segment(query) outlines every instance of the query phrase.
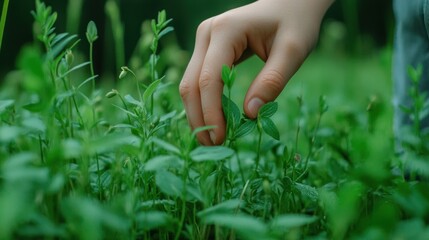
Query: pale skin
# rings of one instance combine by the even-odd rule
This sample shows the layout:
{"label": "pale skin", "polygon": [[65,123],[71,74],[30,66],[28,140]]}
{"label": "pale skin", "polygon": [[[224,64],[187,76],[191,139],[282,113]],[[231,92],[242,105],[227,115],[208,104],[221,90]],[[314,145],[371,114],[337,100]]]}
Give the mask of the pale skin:
{"label": "pale skin", "polygon": [[246,115],[250,118],[257,117],[258,110],[263,104],[275,100],[281,92],[289,80],[299,68],[310,52],[318,39],[320,24],[325,13],[334,0],[260,0],[250,4],[231,10],[206,20],[200,24],[197,30],[195,48],[180,85],[180,92],[191,128],[193,129],[204,126],[215,126],[215,128],[197,134],[198,141],[204,145],[219,145],[225,140],[225,121],[222,110],[221,99],[223,88],[223,83],[221,79],[221,69],[224,64],[231,66],[240,62],[254,53],[264,61],[265,65],[253,81],[246,94],[243,108]]}

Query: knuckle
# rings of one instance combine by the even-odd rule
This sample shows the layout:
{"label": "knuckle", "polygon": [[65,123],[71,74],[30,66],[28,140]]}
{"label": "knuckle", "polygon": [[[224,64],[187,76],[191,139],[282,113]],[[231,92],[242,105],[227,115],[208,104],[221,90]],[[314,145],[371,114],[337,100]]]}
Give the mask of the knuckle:
{"label": "knuckle", "polygon": [[212,76],[208,70],[203,70],[200,75],[199,82],[199,84],[201,91],[205,91],[205,90],[209,89],[212,84]]}
{"label": "knuckle", "polygon": [[208,29],[209,31],[212,19],[210,18],[211,19],[207,19],[200,23],[198,27],[197,28],[196,35],[199,36],[203,35]]}
{"label": "knuckle", "polygon": [[179,86],[179,92],[182,99],[186,99],[189,95],[191,91],[190,89],[191,89],[189,82],[190,81],[185,80],[181,81],[181,82]]}
{"label": "knuckle", "polygon": [[211,23],[211,28],[212,32],[216,32],[225,30],[225,28],[230,27],[232,22],[234,21],[232,18],[231,14],[228,13],[230,12],[226,12],[222,14],[217,16],[214,18],[213,19]]}

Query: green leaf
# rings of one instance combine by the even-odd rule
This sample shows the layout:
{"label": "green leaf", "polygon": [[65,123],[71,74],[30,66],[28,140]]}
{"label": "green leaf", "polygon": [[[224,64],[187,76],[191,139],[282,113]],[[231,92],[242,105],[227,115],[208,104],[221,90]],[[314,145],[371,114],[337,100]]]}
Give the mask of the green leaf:
{"label": "green leaf", "polygon": [[0,143],[7,143],[17,139],[24,131],[20,128],[15,126],[1,126],[0,129]]}
{"label": "green leaf", "polygon": [[268,118],[274,115],[278,109],[278,103],[276,102],[268,102],[260,108],[259,113],[259,117],[266,118]]}
{"label": "green leaf", "polygon": [[217,128],[217,126],[209,125],[208,126],[204,126],[195,128],[192,133],[192,138],[195,138],[196,136],[199,132],[203,132],[209,130]]}
{"label": "green leaf", "polygon": [[74,196],[69,198],[68,198],[61,201],[61,209],[65,218],[67,223],[74,228],[80,239],[101,239],[106,238],[104,228],[107,229],[118,232],[125,232],[130,228],[131,224],[130,220],[118,214],[104,206],[100,202],[81,196]]}
{"label": "green leaf", "polygon": [[117,149],[127,147],[140,147],[141,139],[133,135],[120,133],[113,133],[103,136],[102,136],[92,140],[85,144],[84,148],[86,153],[90,154],[101,153],[113,152]]}
{"label": "green leaf", "polygon": [[250,133],[255,129],[257,124],[256,120],[247,120],[241,124],[238,128],[235,133],[235,137],[238,138],[242,137]]}
{"label": "green leaf", "polygon": [[[77,39],[77,35],[72,35],[68,37],[64,39],[63,39],[53,46],[51,51],[49,51],[47,55],[48,59],[53,59],[58,56],[61,52],[63,52],[67,45],[69,45],[76,37]],[[78,39],[77,41],[79,41]]]}
{"label": "green leaf", "polygon": [[262,128],[266,134],[267,134],[273,138],[277,140],[279,140],[280,136],[279,132],[273,121],[269,118],[265,117],[261,118],[260,119],[260,123],[261,121]]}
{"label": "green leaf", "polygon": [[151,22],[151,26],[152,32],[156,34],[157,30],[156,20],[152,19]]}
{"label": "green leaf", "polygon": [[62,73],[60,77],[63,77],[74,71],[75,71],[81,68],[90,64],[89,60],[88,62],[85,62],[75,66],[67,71]]}
{"label": "green leaf", "polygon": [[151,97],[154,93],[156,90],[158,86],[161,82],[161,79],[158,79],[150,84],[147,88],[143,94],[143,99],[144,103],[149,103]]}
{"label": "green leaf", "polygon": [[270,223],[270,227],[278,231],[284,231],[293,228],[301,227],[312,223],[319,219],[317,218],[319,217],[300,214],[287,214],[283,215],[280,215],[274,218]]}
{"label": "green leaf", "polygon": [[177,222],[173,217],[164,212],[158,211],[148,211],[144,212],[141,212],[136,214],[136,220],[137,228],[142,230],[144,231],[148,231],[153,229],[157,229],[161,227],[169,227],[173,225],[174,226]]}
{"label": "green leaf", "polygon": [[81,142],[75,139],[66,139],[61,142],[62,153],[65,159],[79,158],[82,155],[83,149]]}
{"label": "green leaf", "polygon": [[219,214],[213,214],[203,217],[203,221],[207,224],[214,224],[226,227],[234,230],[244,239],[256,240],[265,239],[270,239],[268,235],[268,230],[267,226],[262,221],[255,217],[243,214],[233,214],[221,213]]}
{"label": "green leaf", "polygon": [[165,170],[161,170],[156,172],[156,174],[155,178],[156,184],[161,191],[162,192],[167,195],[173,197],[182,197],[183,195],[183,187],[184,185],[182,179],[170,172]]}
{"label": "green leaf", "polygon": [[8,108],[12,106],[15,102],[15,100],[11,99],[7,100],[0,100],[0,114],[1,114]]}
{"label": "green leaf", "polygon": [[234,154],[233,150],[227,147],[223,146],[200,146],[193,150],[190,154],[190,156],[192,160],[197,162],[210,161],[217,161],[224,160]]}
{"label": "green leaf", "polygon": [[40,134],[45,133],[46,129],[46,125],[45,124],[40,118],[31,116],[33,117],[28,117],[22,120],[22,126],[25,127],[25,129],[35,133],[38,134]]}
{"label": "green leaf", "polygon": [[299,183],[294,183],[294,187],[300,192],[303,197],[308,199],[314,202],[317,202],[319,199],[319,195],[317,189],[311,186]]}
{"label": "green leaf", "polygon": [[161,24],[165,22],[166,20],[166,11],[164,10],[162,10],[158,12],[158,20],[157,18],[158,24]]}
{"label": "green leaf", "polygon": [[199,212],[198,212],[197,216],[201,218],[207,217],[208,216],[212,214],[227,213],[232,213],[236,210],[244,206],[244,202],[242,200],[238,199],[231,199],[220,203],[216,205],[205,209]]}
{"label": "green leaf", "polygon": [[165,35],[175,30],[174,29],[174,28],[170,26],[168,27],[167,27],[160,32],[158,36],[159,40],[160,39]]}
{"label": "green leaf", "polygon": [[174,153],[178,155],[182,154],[181,153],[180,149],[173,145],[165,141],[154,137],[154,138],[151,139],[151,141],[168,152]]}
{"label": "green leaf", "polygon": [[221,77],[225,85],[229,88],[231,87],[230,84],[230,71],[231,71],[229,67],[229,66],[224,64],[222,67]]}
{"label": "green leaf", "polygon": [[135,98],[128,94],[125,97],[124,95],[124,100],[129,103],[136,106],[140,106],[141,105],[140,101],[136,100]]}
{"label": "green leaf", "polygon": [[[227,96],[223,95],[222,96],[222,105],[224,113],[226,117],[226,120],[230,125],[234,129],[239,125],[241,116],[241,113],[238,106],[230,99]],[[229,108],[229,112],[228,110]]]}
{"label": "green leaf", "polygon": [[157,156],[149,160],[145,165],[144,169],[147,171],[154,171],[166,169],[173,168],[177,169],[182,167],[184,165],[183,160],[176,156],[168,155],[163,155],[161,156]]}

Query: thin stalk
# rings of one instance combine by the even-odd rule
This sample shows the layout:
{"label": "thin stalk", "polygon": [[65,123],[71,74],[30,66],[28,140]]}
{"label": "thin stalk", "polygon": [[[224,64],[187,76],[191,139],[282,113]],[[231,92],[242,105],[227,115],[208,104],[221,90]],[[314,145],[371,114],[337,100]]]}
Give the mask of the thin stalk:
{"label": "thin stalk", "polygon": [[90,92],[94,93],[95,89],[95,77],[93,76],[95,76],[93,62],[93,44],[92,42],[88,43],[90,44],[89,54],[90,60],[90,65],[91,77],[94,77],[92,80],[92,91]]}
{"label": "thin stalk", "polygon": [[2,41],[4,33],[5,26],[6,22],[7,14],[8,10],[9,0],[4,0],[2,11],[2,13],[0,21],[0,50],[1,52]]}
{"label": "thin stalk", "polygon": [[[119,97],[121,101],[124,106],[125,110],[129,111],[129,110],[126,103],[121,94],[118,94]],[[129,114],[127,114],[127,116],[130,126],[132,123],[132,122]]]}
{"label": "thin stalk", "polygon": [[321,112],[318,116],[318,118],[315,129],[314,130],[312,136],[310,140],[309,148],[307,156],[305,160],[304,167],[304,172],[306,171],[308,164],[310,158],[312,154],[314,145],[316,138],[316,134],[320,126],[321,118],[322,118],[322,114]]}
{"label": "thin stalk", "polygon": [[97,172],[98,177],[97,181],[99,194],[99,199],[101,202],[103,194],[103,190],[101,184],[101,178],[100,167],[98,154],[96,154],[96,156]]}
{"label": "thin stalk", "polygon": [[[152,61],[151,66],[151,81],[154,82],[155,80],[155,72],[156,70],[155,71],[156,60],[155,62],[156,54],[155,56],[156,52],[156,48],[153,53]],[[152,94],[150,100],[150,113],[151,117],[153,115],[154,103],[154,94]]]}

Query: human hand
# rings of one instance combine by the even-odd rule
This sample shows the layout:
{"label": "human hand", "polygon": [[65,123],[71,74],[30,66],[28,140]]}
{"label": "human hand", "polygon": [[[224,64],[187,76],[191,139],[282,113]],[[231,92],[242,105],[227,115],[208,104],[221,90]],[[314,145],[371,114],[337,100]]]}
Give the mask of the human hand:
{"label": "human hand", "polygon": [[266,63],[249,88],[244,101],[244,113],[251,118],[256,118],[260,106],[277,98],[288,81],[298,69],[317,41],[321,19],[333,0],[259,0],[248,5],[228,11],[224,13],[206,20],[200,24],[197,30],[195,48],[180,85],[180,92],[187,114],[189,123],[192,129],[203,126],[212,125],[217,127],[211,130],[198,133],[197,137],[200,143],[206,145],[221,144],[225,137],[225,122],[222,109],[221,100],[223,89],[223,83],[221,79],[221,69],[224,64],[230,66],[241,61],[254,53]]}

